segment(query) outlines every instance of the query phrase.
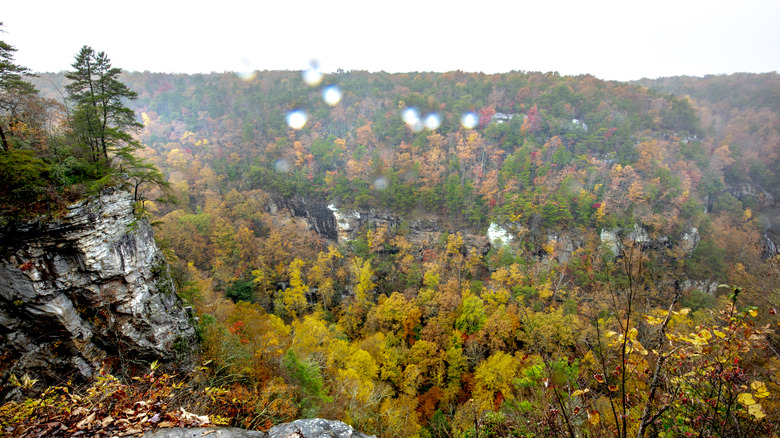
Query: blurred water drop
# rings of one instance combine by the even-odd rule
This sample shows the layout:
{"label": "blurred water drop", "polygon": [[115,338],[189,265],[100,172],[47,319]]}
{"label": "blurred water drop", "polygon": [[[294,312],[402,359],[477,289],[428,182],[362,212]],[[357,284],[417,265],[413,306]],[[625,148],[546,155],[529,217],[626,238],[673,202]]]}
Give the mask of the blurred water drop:
{"label": "blurred water drop", "polygon": [[414,128],[414,125],[420,123],[419,112],[414,108],[408,108],[403,111],[402,117],[404,121],[410,128]]}
{"label": "blurred water drop", "polygon": [[287,173],[290,169],[291,167],[289,162],[285,159],[279,159],[274,163],[274,167],[277,172],[282,173]]}
{"label": "blurred water drop", "polygon": [[312,70],[310,69],[303,72],[303,79],[306,84],[310,86],[316,86],[320,84],[322,80],[324,75],[318,70]]}
{"label": "blurred water drop", "polygon": [[400,175],[401,179],[406,183],[408,183],[416,181],[418,176],[416,171],[410,170],[406,172],[405,172]]}
{"label": "blurred water drop", "polygon": [[375,180],[373,185],[376,190],[381,190],[379,191],[386,189],[388,186],[388,181],[386,177],[380,177]]}
{"label": "blurred water drop", "polygon": [[251,71],[239,72],[238,75],[242,80],[246,82],[250,82],[254,81],[257,77],[258,75],[258,71],[254,70],[255,71]]}
{"label": "blurred water drop", "polygon": [[323,99],[328,106],[334,106],[338,104],[342,96],[342,94],[338,87],[332,85],[327,87],[323,91]]}
{"label": "blurred water drop", "polygon": [[422,131],[425,127],[425,125],[422,120],[419,120],[409,128],[413,129],[411,130],[416,133]]}
{"label": "blurred water drop", "polygon": [[324,76],[322,72],[319,67],[319,61],[313,60],[310,64],[307,70],[303,71],[302,75],[305,83],[310,86],[316,86],[320,84]]}
{"label": "blurred water drop", "polygon": [[464,114],[461,118],[461,124],[464,128],[468,129],[472,129],[476,127],[478,123],[478,118],[476,114],[472,112]]}
{"label": "blurred water drop", "polygon": [[428,115],[425,119],[425,127],[430,130],[435,130],[440,126],[441,122],[440,118],[437,114],[433,113]]}
{"label": "blurred water drop", "polygon": [[244,68],[237,74],[241,79],[247,82],[251,82],[258,76],[258,72],[253,66],[252,61],[248,58],[242,58],[241,62],[242,62]]}
{"label": "blurred water drop", "polygon": [[287,114],[286,119],[287,124],[292,128],[298,130],[302,128],[306,124],[307,120],[307,115],[304,111],[300,110],[296,110]]}
{"label": "blurred water drop", "polygon": [[577,181],[571,181],[566,188],[569,192],[571,195],[576,196],[583,188],[582,184]]}

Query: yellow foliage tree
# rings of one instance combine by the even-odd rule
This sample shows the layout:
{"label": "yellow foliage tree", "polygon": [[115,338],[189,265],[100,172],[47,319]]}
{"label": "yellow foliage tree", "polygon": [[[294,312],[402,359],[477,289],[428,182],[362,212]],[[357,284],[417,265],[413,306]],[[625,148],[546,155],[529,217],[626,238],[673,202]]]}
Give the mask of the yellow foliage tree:
{"label": "yellow foliage tree", "polygon": [[475,372],[475,381],[473,393],[475,402],[480,410],[493,410],[499,392],[505,400],[512,400],[514,397],[513,392],[514,384],[518,372],[517,368],[518,361],[512,356],[504,352],[498,351],[479,364]]}
{"label": "yellow foliage tree", "polygon": [[300,258],[295,258],[293,262],[289,265],[288,271],[290,280],[290,287],[285,289],[283,292],[279,292],[276,300],[277,312],[281,309],[284,315],[294,318],[299,315],[308,305],[306,295],[310,288],[303,282],[302,275],[302,269],[305,263]]}

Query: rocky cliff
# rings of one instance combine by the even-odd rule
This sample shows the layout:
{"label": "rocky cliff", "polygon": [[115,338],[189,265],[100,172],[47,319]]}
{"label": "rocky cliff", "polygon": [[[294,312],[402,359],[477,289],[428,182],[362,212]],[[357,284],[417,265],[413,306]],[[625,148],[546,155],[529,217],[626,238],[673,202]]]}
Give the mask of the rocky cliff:
{"label": "rocky cliff", "polygon": [[172,360],[188,356],[190,347],[196,340],[195,330],[177,295],[165,261],[153,238],[153,230],[148,222],[133,215],[133,196],[121,190],[108,190],[101,195],[71,206],[61,220],[45,223],[34,223],[17,229],[0,231],[0,372],[3,378],[27,373],[49,383],[64,375],[79,375],[89,379],[107,358],[124,358],[123,364],[157,359]]}
{"label": "rocky cliff", "polygon": [[[341,243],[356,239],[367,229],[376,229],[384,227],[393,232],[405,227],[404,233],[411,242],[417,244],[429,244],[438,240],[443,233],[461,232],[468,248],[472,247],[484,255],[492,245],[506,245],[514,241],[529,239],[529,230],[521,224],[513,223],[501,224],[491,223],[485,234],[470,229],[448,229],[440,217],[432,216],[425,218],[406,219],[391,212],[375,210],[342,210],[331,204],[326,207],[322,201],[299,199],[285,201],[281,200],[271,203],[269,210],[270,214],[280,214],[280,204],[287,214],[304,222],[310,229],[326,239]],[[647,229],[639,225],[624,228],[602,229],[600,235],[601,243],[616,255],[620,255],[622,243],[626,240],[636,242],[644,249],[655,250],[677,246],[686,254],[690,255],[698,243],[700,238],[698,229],[694,227],[687,228],[678,236],[651,236]],[[568,261],[575,250],[583,246],[579,230],[570,230],[548,231],[533,238],[539,248],[536,252],[540,258],[546,254],[541,248],[541,243],[555,243],[557,248],[556,253],[559,260]],[[767,237],[767,244],[771,246],[767,251],[776,251],[773,240]]]}
{"label": "rocky cliff", "polygon": [[297,198],[288,200],[278,199],[268,205],[268,212],[273,215],[286,214],[303,222],[308,228],[324,238],[334,242],[342,243],[356,239],[364,232],[369,229],[376,229],[384,227],[396,233],[401,227],[405,228],[404,233],[410,241],[416,244],[427,244],[437,241],[442,233],[461,232],[469,247],[474,247],[483,253],[488,250],[490,241],[487,235],[475,234],[472,230],[464,229],[451,230],[444,225],[442,218],[433,216],[422,218],[409,219],[391,212],[378,210],[352,210],[342,211],[333,204],[326,205],[323,201]]}

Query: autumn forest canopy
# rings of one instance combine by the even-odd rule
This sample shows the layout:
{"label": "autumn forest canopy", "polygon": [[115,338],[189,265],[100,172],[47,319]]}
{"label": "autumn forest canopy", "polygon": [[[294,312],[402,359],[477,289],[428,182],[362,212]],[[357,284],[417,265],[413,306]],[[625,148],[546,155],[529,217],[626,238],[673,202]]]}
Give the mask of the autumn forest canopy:
{"label": "autumn forest canopy", "polygon": [[[13,62],[13,47],[2,42],[0,72],[0,207],[3,225],[58,218],[70,202],[119,184],[134,193],[138,215],[153,220],[182,299],[194,307],[201,339],[199,366],[191,376],[166,377],[165,398],[234,426],[259,429],[296,418],[317,416],[345,421],[361,431],[384,437],[625,436],[774,436],[780,420],[780,342],[774,332],[780,288],[777,241],[780,176],[780,77],[777,73],[665,78],[629,83],[537,72],[479,73],[403,73],[262,71],[249,75],[122,72],[105,54],[84,46],[68,71],[35,75]],[[337,227],[325,233],[315,225],[321,216]],[[488,230],[500,229],[505,237],[489,241]],[[14,421],[40,422],[32,413]],[[358,225],[345,229],[345,216]]]}

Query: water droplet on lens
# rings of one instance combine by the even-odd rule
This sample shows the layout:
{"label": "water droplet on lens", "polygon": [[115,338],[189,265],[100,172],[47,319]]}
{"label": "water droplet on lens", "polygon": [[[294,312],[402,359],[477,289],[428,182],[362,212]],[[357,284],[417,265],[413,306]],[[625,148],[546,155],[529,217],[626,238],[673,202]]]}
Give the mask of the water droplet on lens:
{"label": "water droplet on lens", "polygon": [[403,111],[402,117],[404,121],[408,126],[413,127],[420,122],[419,117],[419,112],[414,108],[408,108]]}
{"label": "water droplet on lens", "polygon": [[300,110],[296,110],[287,114],[286,119],[287,124],[292,128],[297,130],[303,128],[307,121],[307,115],[304,111]]}
{"label": "water droplet on lens", "polygon": [[425,127],[430,130],[435,130],[439,127],[441,123],[440,118],[437,114],[433,113],[428,115],[425,119]]}
{"label": "water droplet on lens", "polygon": [[383,177],[379,177],[381,178],[377,178],[374,182],[374,188],[377,190],[381,190],[379,191],[386,189],[388,186],[388,182],[387,178]]}
{"label": "water droplet on lens", "polygon": [[247,82],[251,82],[257,78],[258,74],[257,70],[253,71],[239,72],[238,75],[243,81]]}
{"label": "water droplet on lens", "polygon": [[277,172],[282,173],[287,173],[290,169],[291,167],[289,162],[285,159],[279,159],[274,163],[274,167]]}
{"label": "water droplet on lens", "polygon": [[253,68],[253,62],[248,58],[242,58],[241,62],[242,62],[244,68],[239,72],[237,73],[240,78],[246,82],[250,82],[257,78],[258,72],[257,70]]}
{"label": "water droplet on lens", "polygon": [[461,118],[461,124],[464,128],[468,129],[472,129],[476,127],[478,122],[478,119],[475,113],[471,112],[464,114]]}
{"label": "water droplet on lens", "polygon": [[306,84],[310,86],[316,86],[320,84],[324,76],[320,70],[311,68],[303,71],[303,79]]}
{"label": "water droplet on lens", "polygon": [[327,86],[323,91],[323,101],[330,106],[334,106],[338,104],[342,96],[342,94],[338,87],[334,86]]}
{"label": "water droplet on lens", "polygon": [[315,59],[310,62],[308,69],[302,72],[303,79],[306,84],[310,86],[316,86],[320,84],[324,76],[320,68],[320,63]]}

